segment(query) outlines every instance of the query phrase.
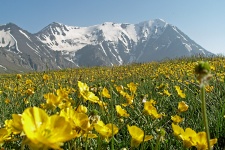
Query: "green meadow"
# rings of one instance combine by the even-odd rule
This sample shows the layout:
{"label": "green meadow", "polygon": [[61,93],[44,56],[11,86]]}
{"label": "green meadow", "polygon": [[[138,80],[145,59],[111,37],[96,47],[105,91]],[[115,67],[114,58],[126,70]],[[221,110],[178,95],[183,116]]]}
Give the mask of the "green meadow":
{"label": "green meadow", "polygon": [[[202,98],[204,95],[211,143],[210,144],[215,149],[225,149],[225,58],[220,56],[206,58],[200,57],[182,58],[158,62],[142,63],[136,63],[122,66],[104,67],[91,67],[39,72],[35,72],[16,74],[1,74],[0,77],[0,128],[0,147],[3,149],[32,149],[37,150],[46,149],[69,149],[67,150],[96,149],[102,150],[111,149],[119,150],[138,149],[156,149],[154,150],[165,149],[177,150],[186,149],[208,149],[205,131],[205,125],[203,117]],[[196,67],[201,61],[208,62],[209,66],[207,72],[208,76],[204,80],[204,84],[199,80],[199,76],[196,72]]]}

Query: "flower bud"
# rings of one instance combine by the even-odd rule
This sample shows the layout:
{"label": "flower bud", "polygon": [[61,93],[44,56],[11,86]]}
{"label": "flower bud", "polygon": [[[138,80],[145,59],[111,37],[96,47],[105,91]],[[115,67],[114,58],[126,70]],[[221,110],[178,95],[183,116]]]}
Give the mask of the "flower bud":
{"label": "flower bud", "polygon": [[210,73],[210,66],[208,62],[200,61],[195,67],[195,73],[197,76],[198,81],[199,79],[200,84],[204,84],[206,82],[210,79],[212,75]]}

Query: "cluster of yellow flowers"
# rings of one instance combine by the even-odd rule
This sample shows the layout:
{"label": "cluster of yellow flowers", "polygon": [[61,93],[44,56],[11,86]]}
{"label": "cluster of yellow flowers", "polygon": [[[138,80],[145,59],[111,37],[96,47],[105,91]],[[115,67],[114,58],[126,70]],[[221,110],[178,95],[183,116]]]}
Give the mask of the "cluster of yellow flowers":
{"label": "cluster of yellow flowers", "polygon": [[[181,127],[178,124],[182,122],[184,119],[177,115],[173,116],[171,116],[171,120],[173,121],[172,126],[173,132],[175,136],[176,136],[183,141],[183,143],[184,147],[189,148],[193,146],[194,146],[198,149],[196,150],[205,150],[209,149],[207,143],[206,132],[200,132],[196,133],[195,131],[190,128],[186,128],[185,130]],[[189,106],[183,101],[180,101],[178,105],[178,112],[181,113],[187,111]],[[217,138],[213,139],[211,139],[210,142],[211,147],[210,150],[213,146],[213,145],[217,143]]]}
{"label": "cluster of yellow flowers", "polygon": [[[22,147],[28,145],[30,149],[62,149],[65,142],[70,142],[79,147],[84,147],[86,142],[87,146],[91,141],[96,144],[100,139],[105,142],[111,142],[124,134],[130,134],[128,137],[131,147],[137,147],[152,139],[160,141],[164,141],[165,134],[168,130],[164,131],[163,128],[172,125],[172,129],[175,136],[182,140],[184,146],[188,148],[195,147],[200,150],[207,150],[206,132],[197,132],[189,128],[183,129],[180,124],[185,120],[183,113],[187,111],[189,107],[186,102],[189,102],[190,93],[194,95],[198,90],[199,81],[195,79],[193,71],[194,62],[190,62],[180,61],[179,63],[169,62],[145,64],[134,64],[130,66],[120,66],[111,68],[107,67],[86,69],[76,69],[72,70],[68,69],[66,73],[62,71],[49,72],[41,73],[41,80],[38,74],[34,73],[13,76],[16,80],[4,80],[0,85],[0,99],[3,99],[0,104],[10,108],[13,114],[8,116],[2,115],[1,119],[5,123],[1,123],[0,134],[0,148],[7,142],[21,140]],[[219,68],[225,68],[223,61],[212,61],[211,69],[214,71]],[[225,70],[218,73],[214,72],[215,80],[224,83]],[[177,114],[174,113],[174,108],[171,101],[183,99],[178,103]],[[206,92],[211,93],[215,90],[213,85],[206,85]],[[211,139],[211,146],[217,143],[217,139]],[[82,141],[80,145],[74,144],[78,141]],[[163,106],[170,107],[168,112]],[[156,131],[163,131],[163,134],[159,133]],[[169,115],[169,121],[165,120]],[[125,82],[125,86],[121,84]]]}
{"label": "cluster of yellow flowers", "polygon": [[[95,138],[99,136],[95,133],[93,133],[93,130],[97,132],[101,138],[107,142],[109,142],[114,135],[118,133],[119,129],[116,124],[110,123],[106,124],[102,121],[98,115],[92,114],[88,116],[87,111],[89,110],[85,106],[80,104],[75,107],[72,106],[72,99],[68,97],[71,90],[67,90],[66,88],[61,88],[56,91],[56,95],[53,93],[48,93],[43,95],[47,103],[40,104],[42,108],[36,107],[30,107],[24,110],[23,114],[13,114],[11,119],[5,121],[5,127],[1,129],[0,135],[1,143],[2,144],[6,141],[11,140],[15,140],[12,135],[16,135],[20,134],[20,136],[24,137],[22,144],[27,145],[32,149],[60,149],[64,142],[77,138],[81,137],[84,139]],[[94,104],[97,104],[107,110],[107,104],[101,100],[92,92],[90,90],[89,86],[85,83],[78,81],[79,94],[84,101],[80,103],[86,103],[84,102],[89,101]],[[150,140],[154,137],[150,135],[144,135],[144,131],[138,127],[133,125],[134,126],[127,125],[127,128],[132,138],[131,143],[131,147],[137,147],[141,142]],[[127,101],[127,102],[123,104],[122,103],[123,107],[131,106],[137,89],[137,85],[132,82],[126,85],[131,95],[123,90],[122,86],[115,86],[117,90]],[[143,112],[151,116],[155,119],[161,118],[164,115],[158,114],[155,107],[156,101],[151,100],[144,103],[144,107]],[[116,105],[115,108],[118,116],[126,118],[130,116],[128,112],[120,105]],[[104,86],[100,95],[104,97],[109,99],[111,96],[108,91]],[[49,112],[53,113],[52,115],[48,115]],[[57,108],[61,109],[58,113]]]}
{"label": "cluster of yellow flowers", "polygon": [[[184,129],[180,127],[180,126],[173,123],[172,122],[172,127],[174,132],[174,136],[175,135],[180,139],[183,141],[183,145],[187,148],[189,148],[193,146],[194,146],[198,149],[196,150],[204,150],[209,149],[207,143],[206,132],[200,132],[196,133],[195,131],[190,128],[186,128],[184,132]],[[214,146],[213,145],[217,143],[217,139],[215,138],[216,139],[212,139],[210,140],[210,144],[212,147],[210,149]]]}

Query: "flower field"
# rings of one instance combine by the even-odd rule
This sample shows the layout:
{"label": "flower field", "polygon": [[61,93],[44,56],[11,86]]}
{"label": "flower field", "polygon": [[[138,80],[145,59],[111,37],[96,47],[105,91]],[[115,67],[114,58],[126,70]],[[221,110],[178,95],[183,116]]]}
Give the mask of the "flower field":
{"label": "flower field", "polygon": [[[112,149],[118,150],[139,149],[153,149],[157,150],[162,149],[194,149],[203,150],[208,149],[208,145],[214,149],[225,149],[225,58],[220,56],[207,58],[199,57],[186,58],[139,64],[132,64],[123,66],[82,68],[74,69],[66,69],[58,71],[50,71],[30,73],[12,74],[4,74],[0,75],[0,128],[0,147],[3,149],[30,149],[34,150],[61,149],[75,150],[86,149],[97,149],[101,150]],[[201,64],[202,61],[207,62]]]}

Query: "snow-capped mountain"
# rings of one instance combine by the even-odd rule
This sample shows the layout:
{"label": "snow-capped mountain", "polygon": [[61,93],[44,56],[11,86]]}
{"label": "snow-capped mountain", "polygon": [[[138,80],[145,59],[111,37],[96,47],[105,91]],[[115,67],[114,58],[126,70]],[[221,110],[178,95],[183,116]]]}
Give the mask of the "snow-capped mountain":
{"label": "snow-capped mountain", "polygon": [[[68,66],[69,64],[72,68],[76,65],[70,63],[66,60],[61,58],[61,54],[58,54],[41,42],[37,37],[23,29],[12,23],[11,23],[4,25],[0,26],[0,72],[24,71],[35,70],[57,69],[57,68],[70,67]],[[63,66],[65,65],[62,63],[67,63],[67,66]]]}
{"label": "snow-capped mountain", "polygon": [[196,43],[176,27],[168,23],[161,19],[156,19],[154,20],[146,21],[136,24],[106,22],[101,24],[87,27],[68,26],[60,23],[51,23],[36,34],[32,34],[11,23],[0,26],[0,58],[1,56],[0,67],[4,70],[11,69],[6,64],[14,64],[19,67],[15,70],[25,70],[23,68],[30,70],[45,70],[46,68],[53,69],[79,66],[120,65],[135,62],[145,62],[177,57],[184,56],[189,56],[197,54],[213,55]]}

